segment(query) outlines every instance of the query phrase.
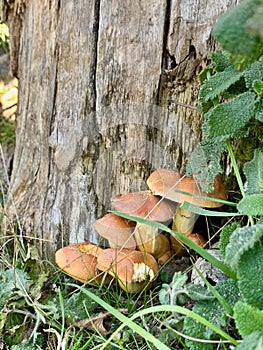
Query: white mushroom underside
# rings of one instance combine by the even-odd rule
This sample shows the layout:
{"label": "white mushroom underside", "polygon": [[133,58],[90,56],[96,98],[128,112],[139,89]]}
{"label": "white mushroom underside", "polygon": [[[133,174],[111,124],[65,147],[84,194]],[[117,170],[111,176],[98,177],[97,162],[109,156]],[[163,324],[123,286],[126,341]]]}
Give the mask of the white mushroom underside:
{"label": "white mushroom underside", "polygon": [[134,272],[132,276],[132,282],[141,282],[147,280],[151,281],[153,280],[155,275],[152,269],[148,267],[145,263],[134,263]]}

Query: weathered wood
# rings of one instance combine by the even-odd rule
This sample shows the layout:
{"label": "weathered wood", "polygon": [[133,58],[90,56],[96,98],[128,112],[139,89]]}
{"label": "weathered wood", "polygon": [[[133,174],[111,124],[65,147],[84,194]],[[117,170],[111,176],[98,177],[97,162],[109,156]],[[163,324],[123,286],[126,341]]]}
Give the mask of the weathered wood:
{"label": "weathered wood", "polygon": [[[198,86],[198,74],[207,61],[210,50],[215,47],[211,35],[211,29],[217,17],[235,4],[236,0],[225,0],[219,3],[214,0],[201,1],[193,0],[151,1],[91,0],[70,0],[64,1],[28,0],[20,14],[20,39],[11,54],[19,80],[19,98],[16,146],[10,190],[10,200],[6,210],[6,218],[12,222],[18,217],[21,227],[27,232],[35,233],[40,240],[40,247],[45,255],[50,256],[63,242],[88,240],[96,242],[97,236],[92,227],[93,222],[109,209],[111,195],[147,188],[145,180],[151,171],[159,167],[184,169],[184,163],[200,137],[200,118],[194,109],[182,107],[168,101],[174,101],[195,106],[197,102]],[[14,10],[17,0],[7,2],[5,11],[13,32],[18,13]]]}

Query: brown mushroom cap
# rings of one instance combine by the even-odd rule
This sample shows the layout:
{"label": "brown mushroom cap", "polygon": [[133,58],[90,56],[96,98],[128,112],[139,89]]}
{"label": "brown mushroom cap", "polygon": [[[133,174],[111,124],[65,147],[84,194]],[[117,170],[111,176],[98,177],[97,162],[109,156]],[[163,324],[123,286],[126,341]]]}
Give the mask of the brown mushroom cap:
{"label": "brown mushroom cap", "polygon": [[125,195],[118,195],[110,199],[113,208],[118,211],[135,216],[151,220],[163,222],[171,220],[173,216],[175,210],[175,206],[171,203],[165,200],[161,200],[161,198],[157,196],[153,195],[152,191],[143,191],[139,192],[129,193]]}
{"label": "brown mushroom cap", "polygon": [[115,277],[118,281],[122,289],[126,291],[131,293],[135,293],[142,290],[149,282],[153,281],[158,271],[158,265],[156,261],[153,256],[147,253],[138,251],[134,251],[126,249],[117,249],[109,248],[102,251],[98,258],[98,269],[102,271],[107,272],[111,275]]}
{"label": "brown mushroom cap", "polygon": [[[177,254],[177,256],[181,256],[183,253],[185,249],[185,248],[184,244],[183,244],[173,236],[171,236],[171,244],[173,252]],[[205,247],[206,243],[207,243],[205,239],[202,235],[196,233],[192,233],[186,236],[188,237],[188,238],[201,247]]]}
{"label": "brown mushroom cap", "polygon": [[56,262],[59,268],[71,276],[81,281],[86,282],[96,278],[97,272],[97,258],[100,253],[102,249],[96,245],[89,243],[80,243],[78,244],[73,244],[60,249],[56,252],[55,257]]}
{"label": "brown mushroom cap", "polygon": [[193,177],[183,177],[177,172],[172,170],[164,169],[160,169],[155,171],[151,174],[147,180],[147,183],[152,192],[156,195],[158,195],[171,200],[178,203],[182,203],[186,201],[195,205],[202,207],[214,208],[222,206],[222,203],[217,202],[191,196],[175,192],[175,190],[178,190],[190,193],[194,195],[200,195],[206,197],[219,199],[223,200],[227,200],[227,192],[224,186],[219,177],[216,177],[214,181],[214,191],[210,193],[202,192],[200,188]]}
{"label": "brown mushroom cap", "polygon": [[111,213],[110,213],[95,221],[93,225],[96,231],[104,238],[108,239],[110,247],[113,248],[123,247],[129,249],[136,249],[136,243],[132,233],[135,227],[136,223]]}

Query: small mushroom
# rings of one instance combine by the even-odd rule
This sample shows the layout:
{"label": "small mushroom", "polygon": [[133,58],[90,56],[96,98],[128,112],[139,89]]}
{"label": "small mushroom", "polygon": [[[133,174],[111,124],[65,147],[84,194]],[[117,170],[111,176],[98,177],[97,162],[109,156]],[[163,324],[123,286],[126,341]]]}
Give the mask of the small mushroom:
{"label": "small mushroom", "polygon": [[135,293],[139,292],[147,286],[148,286],[153,282],[156,277],[158,270],[158,265],[156,261],[153,256],[147,253],[138,251],[134,251],[127,249],[117,249],[109,248],[102,251],[98,257],[98,269],[102,271],[107,273],[116,278],[121,288],[126,291],[130,293]]}
{"label": "small mushroom", "polygon": [[[227,200],[227,192],[219,177],[216,177],[214,181],[214,191],[210,193],[206,193],[201,191],[194,177],[182,177],[178,172],[166,169],[160,169],[153,172],[147,180],[147,184],[153,193],[178,203],[182,203],[186,201],[199,207],[212,208],[216,208],[222,206],[222,203],[209,200],[209,198],[214,198],[223,200]],[[173,221],[173,230],[184,234],[188,236],[192,232],[196,218],[195,214],[178,206]],[[176,253],[177,240],[173,237],[171,237],[172,250]],[[176,192],[176,190],[187,192],[193,195],[193,196],[188,195]],[[207,197],[207,199],[205,199],[194,196],[195,195]]]}
{"label": "small mushroom", "polygon": [[[187,237],[191,240],[198,245],[203,248],[205,247],[207,242],[206,242],[205,238],[201,235],[196,233],[190,233]],[[173,241],[173,251],[178,253],[177,254],[177,255],[181,255],[185,249],[185,247],[182,243],[175,239]]]}
{"label": "small mushroom", "polygon": [[[135,216],[159,222],[166,222],[172,219],[174,214],[175,208],[174,204],[166,200],[154,195],[151,191],[143,191],[141,192],[130,193],[126,195],[119,195],[111,199],[111,201],[113,208],[123,213],[126,213]],[[145,251],[151,254],[156,258],[161,258],[164,254],[169,258],[170,245],[168,239],[164,236],[161,238],[156,238],[160,235],[158,229],[146,224],[139,223],[138,222],[134,231],[134,236],[137,246],[140,251]]]}
{"label": "small mushroom", "polygon": [[95,230],[99,233],[99,235],[107,239],[111,248],[119,248],[136,249],[136,242],[132,234],[134,230],[136,223],[111,213],[109,213],[94,222],[94,226]]}
{"label": "small mushroom", "polygon": [[81,243],[69,245],[58,250],[55,255],[55,259],[58,267],[71,276],[81,281],[85,282],[98,280],[97,259],[98,255],[102,252],[102,248],[101,248],[94,244],[86,242]]}

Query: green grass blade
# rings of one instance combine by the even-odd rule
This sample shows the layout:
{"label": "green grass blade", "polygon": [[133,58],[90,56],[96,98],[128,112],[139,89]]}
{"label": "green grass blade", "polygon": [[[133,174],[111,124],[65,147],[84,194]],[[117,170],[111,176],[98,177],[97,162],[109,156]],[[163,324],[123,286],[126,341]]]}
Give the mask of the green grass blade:
{"label": "green grass blade", "polygon": [[180,207],[184,209],[192,212],[199,215],[209,216],[216,217],[229,217],[236,216],[240,216],[243,214],[237,213],[228,212],[214,211],[205,209],[194,205],[188,202],[183,202],[183,203]]}
{"label": "green grass blade", "polygon": [[161,342],[156,338],[134,322],[133,321],[137,318],[150,314],[161,312],[173,312],[182,314],[188,316],[201,323],[207,327],[211,329],[216,333],[236,346],[239,345],[237,341],[225,332],[199,315],[188,309],[180,306],[174,305],[161,305],[150,307],[146,309],[138,311],[134,315],[129,318],[122,314],[110,305],[105,302],[95,295],[82,287],[74,284],[68,284],[81,290],[85,294],[96,302],[108,311],[112,313],[112,315],[119,319],[123,323],[118,328],[99,349],[104,349],[125,326],[129,327],[143,337],[148,341],[152,342],[157,349],[164,350],[169,350],[171,349]]}
{"label": "green grass blade", "polygon": [[[129,318],[121,313],[113,307],[89,291],[80,286],[73,284],[68,284],[80,290],[90,298],[92,299],[100,305],[106,310],[110,312],[111,314],[122,322],[121,329],[127,326],[129,327],[141,336],[146,340],[154,344],[155,347],[160,350],[169,350],[171,349],[161,342],[155,337],[144,329],[138,325]],[[102,345],[100,345],[100,350],[104,349],[116,335],[116,330],[111,337],[109,337],[107,341]]]}
{"label": "green grass blade", "polygon": [[227,311],[230,315],[233,315],[233,310],[232,308],[226,300],[226,299],[222,297],[220,293],[209,283],[202,273],[196,266],[197,265],[193,264],[193,268],[194,268],[201,279],[207,287],[219,302]]}
{"label": "green grass blade", "polygon": [[185,191],[179,190],[175,190],[175,192],[186,195],[197,198],[204,199],[204,201],[208,200],[214,202],[221,203],[230,206],[236,206],[237,204],[233,202],[228,201],[215,198],[199,195],[190,193]]}
{"label": "green grass blade", "polygon": [[115,211],[109,211],[111,212],[122,217],[141,223],[157,228],[161,230],[169,233],[181,242],[183,243],[191,249],[195,250],[198,254],[218,268],[229,277],[235,280],[236,280],[236,275],[229,267],[209,253],[207,251],[196,244],[186,236],[180,233],[176,232],[172,230],[166,226],[160,223],[133,216]]}

